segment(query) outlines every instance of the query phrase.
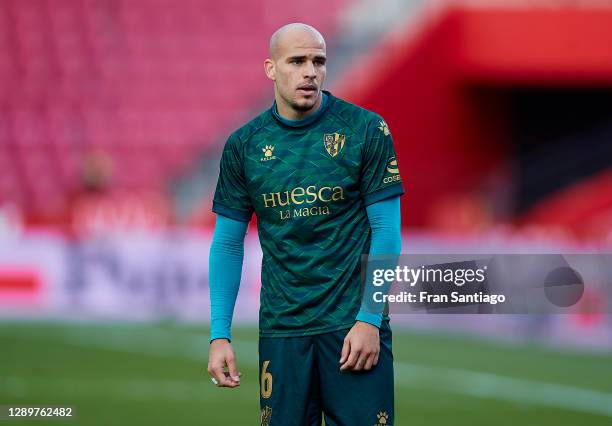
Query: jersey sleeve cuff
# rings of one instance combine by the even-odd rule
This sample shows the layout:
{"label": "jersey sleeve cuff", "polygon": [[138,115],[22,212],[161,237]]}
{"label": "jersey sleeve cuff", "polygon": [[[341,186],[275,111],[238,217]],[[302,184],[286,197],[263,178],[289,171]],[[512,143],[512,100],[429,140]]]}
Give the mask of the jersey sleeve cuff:
{"label": "jersey sleeve cuff", "polygon": [[252,211],[239,210],[228,207],[217,202],[213,202],[212,211],[223,216],[239,221],[246,222],[251,221]]}
{"label": "jersey sleeve cuff", "polygon": [[364,195],[363,196],[364,205],[367,206],[382,200],[396,196],[400,196],[404,194],[403,184],[400,182],[397,183]]}
{"label": "jersey sleeve cuff", "polygon": [[232,338],[231,333],[230,331],[216,331],[212,330],[210,336],[209,343],[211,343],[215,340],[220,339],[226,339],[231,342]]}
{"label": "jersey sleeve cuff", "polygon": [[214,340],[223,339],[227,339],[231,344],[231,337],[219,336],[217,337],[211,337],[209,341],[209,344],[213,342]]}
{"label": "jersey sleeve cuff", "polygon": [[375,326],[378,328],[380,328],[382,321],[382,314],[371,313],[363,311],[359,311],[359,312],[356,317],[356,320],[359,321],[365,322]]}

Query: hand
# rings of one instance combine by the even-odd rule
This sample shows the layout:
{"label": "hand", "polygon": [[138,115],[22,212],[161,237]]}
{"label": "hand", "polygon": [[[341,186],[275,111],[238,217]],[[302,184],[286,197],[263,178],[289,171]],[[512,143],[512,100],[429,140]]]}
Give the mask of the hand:
{"label": "hand", "polygon": [[379,330],[376,326],[358,320],[345,337],[340,360],[340,371],[350,370],[354,371],[369,370],[378,363],[380,348],[380,343]]}
{"label": "hand", "polygon": [[[234,388],[240,386],[240,376],[236,364],[234,351],[228,339],[216,339],[211,342],[209,350],[208,373],[218,382],[217,386]],[[224,370],[227,365],[229,372],[225,372]]]}

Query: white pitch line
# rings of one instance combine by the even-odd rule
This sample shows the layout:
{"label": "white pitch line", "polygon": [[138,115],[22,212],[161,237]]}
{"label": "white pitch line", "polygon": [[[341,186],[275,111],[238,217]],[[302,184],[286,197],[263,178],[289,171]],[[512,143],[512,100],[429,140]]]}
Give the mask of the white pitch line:
{"label": "white pitch line", "polygon": [[469,396],[486,399],[492,399],[540,406],[544,406],[612,417],[612,393],[553,383],[508,377],[490,373],[477,372],[468,370],[429,366],[399,362],[394,363],[396,373],[395,377],[398,385],[407,388],[426,389]]}
{"label": "white pitch line", "polygon": [[[394,362],[396,384],[404,388],[425,389],[474,397],[556,408],[612,417],[612,393],[548,382],[516,378],[469,370],[399,362]],[[148,329],[145,335],[138,335],[134,333],[114,330],[99,337],[86,330],[73,330],[61,333],[62,342],[72,345],[134,354],[177,358],[205,362],[208,343],[204,335],[187,335],[160,330],[152,335]],[[257,342],[249,339],[237,339],[235,346],[239,364],[244,359],[250,363],[258,363]],[[57,340],[57,335],[51,335],[48,339]],[[37,335],[31,338],[41,338]]]}

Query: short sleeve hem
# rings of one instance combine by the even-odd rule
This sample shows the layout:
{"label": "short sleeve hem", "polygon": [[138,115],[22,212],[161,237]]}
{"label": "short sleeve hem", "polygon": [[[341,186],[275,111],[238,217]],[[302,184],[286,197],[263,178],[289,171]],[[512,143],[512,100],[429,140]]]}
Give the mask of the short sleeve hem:
{"label": "short sleeve hem", "polygon": [[247,211],[234,209],[213,201],[212,211],[223,216],[236,220],[244,222],[249,222],[251,219],[252,211]]}
{"label": "short sleeve hem", "polygon": [[364,205],[367,206],[379,201],[395,196],[400,196],[404,194],[403,184],[400,182],[397,183],[364,195],[363,196]]}

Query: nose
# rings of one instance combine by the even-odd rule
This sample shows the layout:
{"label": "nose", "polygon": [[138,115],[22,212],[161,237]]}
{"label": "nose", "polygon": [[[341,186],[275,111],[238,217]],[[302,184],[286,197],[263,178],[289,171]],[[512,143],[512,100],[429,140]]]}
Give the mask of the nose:
{"label": "nose", "polygon": [[314,63],[311,61],[305,61],[304,69],[303,73],[305,78],[314,78],[316,77],[316,73]]}

